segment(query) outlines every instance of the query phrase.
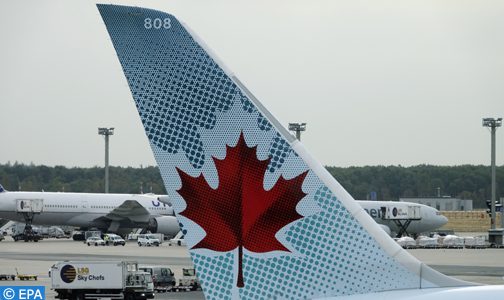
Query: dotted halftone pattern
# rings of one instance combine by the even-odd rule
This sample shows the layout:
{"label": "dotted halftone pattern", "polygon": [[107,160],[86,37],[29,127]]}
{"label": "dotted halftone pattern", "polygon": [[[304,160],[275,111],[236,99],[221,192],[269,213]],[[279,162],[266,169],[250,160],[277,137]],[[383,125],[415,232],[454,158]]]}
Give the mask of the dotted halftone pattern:
{"label": "dotted halftone pattern", "polygon": [[[273,186],[280,175],[286,178],[293,178],[309,168],[293,151],[289,144],[236,85],[173,16],[158,11],[110,5],[98,5],[121,63],[176,213],[185,210],[185,202],[177,192],[181,183],[175,168],[179,168],[194,177],[202,173],[209,185],[216,188],[220,182],[211,157],[226,158],[225,145],[235,146],[242,130],[249,148],[257,145],[260,161],[270,155],[271,161],[264,179],[264,188]],[[221,253],[203,249],[190,250],[207,299],[307,299],[319,296],[333,296],[394,289],[419,287],[419,276],[411,273],[384,252],[376,242],[349,213],[313,172],[309,172],[302,189],[307,195],[298,206],[298,211],[305,217],[281,229],[276,236],[291,252],[276,251],[271,253],[257,254],[244,250],[243,263],[245,287],[236,289],[237,267],[237,251]],[[205,236],[204,230],[192,221],[179,215],[179,219],[189,245],[194,245]],[[143,24],[146,18],[163,20],[170,18],[170,28],[146,29]]]}
{"label": "dotted halftone pattern", "polygon": [[[315,199],[322,209],[320,213],[303,219],[288,228],[286,240],[291,243],[300,255],[296,256],[281,256],[270,259],[256,259],[252,257],[246,257],[246,288],[241,291],[243,296],[258,294],[259,299],[308,299],[316,296],[327,295],[348,295],[373,291],[398,289],[417,284],[419,279],[406,270],[381,250],[372,237],[368,234],[339,202],[326,187],[321,187],[315,194]],[[263,289],[250,291],[249,287],[263,286]]]}
{"label": "dotted halftone pattern", "polygon": [[191,256],[196,268],[199,280],[206,283],[203,287],[206,298],[206,300],[231,300],[231,291],[233,288],[233,277],[234,279],[233,269],[234,259],[232,253],[216,256],[207,256],[191,253]]}

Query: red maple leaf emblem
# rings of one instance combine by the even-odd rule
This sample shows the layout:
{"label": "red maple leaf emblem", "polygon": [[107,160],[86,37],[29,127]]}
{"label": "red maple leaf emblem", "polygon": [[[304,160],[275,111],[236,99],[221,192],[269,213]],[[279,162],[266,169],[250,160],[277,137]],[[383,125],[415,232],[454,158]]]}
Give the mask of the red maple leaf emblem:
{"label": "red maple leaf emblem", "polygon": [[256,157],[257,145],[251,148],[247,146],[242,132],[235,147],[226,146],[226,157],[221,160],[213,157],[219,179],[219,185],[215,190],[209,186],[202,174],[194,178],[177,168],[182,184],[178,192],[184,199],[187,205],[186,209],[180,214],[199,224],[206,232],[206,236],[190,249],[199,249],[203,248],[220,252],[227,252],[238,248],[238,287],[244,287],[242,268],[243,248],[256,253],[263,253],[277,250],[291,252],[276,239],[275,235],[281,228],[294,221],[302,218],[295,209],[299,201],[306,195],[302,190],[302,184],[308,172],[307,171],[291,179],[285,179],[281,176],[273,187],[269,191],[264,190],[263,184],[265,173],[271,158],[261,161]]}

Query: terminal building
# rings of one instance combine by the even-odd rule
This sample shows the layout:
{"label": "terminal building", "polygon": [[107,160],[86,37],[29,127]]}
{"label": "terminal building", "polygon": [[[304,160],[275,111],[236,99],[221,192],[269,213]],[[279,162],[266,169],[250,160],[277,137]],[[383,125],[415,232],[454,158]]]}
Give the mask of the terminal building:
{"label": "terminal building", "polygon": [[473,211],[473,200],[465,199],[453,198],[449,196],[443,196],[441,197],[427,197],[405,198],[400,198],[399,201],[402,202],[409,202],[426,205],[435,208],[440,211]]}

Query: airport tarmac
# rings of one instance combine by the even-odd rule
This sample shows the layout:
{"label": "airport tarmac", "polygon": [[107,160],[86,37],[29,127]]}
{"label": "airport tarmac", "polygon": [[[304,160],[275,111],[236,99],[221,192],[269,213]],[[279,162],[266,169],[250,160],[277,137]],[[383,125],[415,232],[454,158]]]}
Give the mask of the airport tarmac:
{"label": "airport tarmac", "polygon": [[[159,247],[140,247],[133,241],[128,242],[126,246],[88,246],[82,242],[78,242],[71,240],[62,240],[48,239],[35,243],[15,242],[8,236],[4,241],[0,242],[0,273],[16,274],[16,267],[20,273],[38,275],[38,281],[0,281],[0,285],[44,285],[46,289],[46,299],[54,299],[55,294],[50,288],[50,281],[48,275],[48,270],[55,262],[65,260],[133,260],[145,264],[157,264],[169,266],[174,272],[176,277],[180,277],[182,268],[192,266],[188,251],[182,246],[168,246],[166,242]],[[504,284],[504,249],[414,249],[408,251],[417,258],[441,272],[461,279],[486,284]],[[179,299],[196,300],[205,299],[201,290],[196,292],[158,293],[155,299]]]}
{"label": "airport tarmac", "polygon": [[[68,239],[47,239],[37,242],[15,242],[8,236],[4,241],[0,241],[0,273],[7,274],[16,274],[16,267],[20,274],[31,274],[39,276],[37,281],[0,281],[0,285],[44,285],[46,290],[46,299],[55,299],[55,294],[50,288],[50,280],[48,274],[50,268],[56,261],[71,260],[123,260],[136,261],[142,264],[168,265],[179,279],[182,274],[182,267],[193,267],[186,246],[169,246],[165,243],[158,247],[139,247],[135,241],[128,241],[125,246],[88,246],[83,242],[79,242]],[[195,292],[157,293],[155,299],[187,300],[204,300],[202,291]]]}

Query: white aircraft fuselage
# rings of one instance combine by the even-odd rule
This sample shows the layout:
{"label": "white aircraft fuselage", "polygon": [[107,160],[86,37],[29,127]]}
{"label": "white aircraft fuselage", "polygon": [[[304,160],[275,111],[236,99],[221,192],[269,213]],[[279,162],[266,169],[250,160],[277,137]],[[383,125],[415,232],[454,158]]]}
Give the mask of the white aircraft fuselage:
{"label": "white aircraft fuselage", "polygon": [[28,203],[33,200],[42,202],[40,211],[33,214],[33,225],[64,225],[78,227],[85,229],[95,228],[108,232],[127,233],[136,228],[146,228],[153,232],[159,232],[172,237],[180,230],[174,214],[172,207],[164,203],[159,202],[156,196],[151,194],[134,195],[130,194],[69,193],[40,192],[0,192],[0,218],[21,222],[25,222],[25,217],[20,206],[22,201]]}
{"label": "white aircraft fuselage", "polygon": [[[18,201],[42,200],[41,213],[34,213],[32,225],[62,225],[73,226],[87,229],[94,228],[109,232],[128,233],[131,229],[140,227],[173,236],[179,231],[179,226],[174,216],[174,212],[166,195],[140,194],[142,195],[128,194],[72,193],[35,192],[0,192],[0,218],[21,222],[25,222],[25,217],[18,206]],[[359,200],[357,201],[370,216],[378,223],[389,228],[391,232],[397,233],[400,229],[394,221],[383,218],[383,207],[391,211],[395,208],[399,211],[406,211],[409,206],[420,206],[421,219],[412,221],[407,229],[408,233],[417,234],[431,231],[440,227],[447,223],[447,218],[440,214],[438,210],[428,206],[414,203],[386,201],[371,201]]]}
{"label": "white aircraft fuselage", "polygon": [[417,234],[432,231],[444,225],[448,222],[448,219],[440,213],[437,209],[421,204],[407,202],[385,201],[378,201],[356,200],[370,216],[379,224],[388,227],[391,232],[398,233],[400,229],[394,221],[383,217],[382,208],[383,206],[391,211],[395,208],[398,211],[406,212],[410,206],[415,206],[420,207],[420,220],[412,220],[407,229],[407,233]]}

